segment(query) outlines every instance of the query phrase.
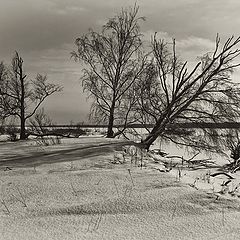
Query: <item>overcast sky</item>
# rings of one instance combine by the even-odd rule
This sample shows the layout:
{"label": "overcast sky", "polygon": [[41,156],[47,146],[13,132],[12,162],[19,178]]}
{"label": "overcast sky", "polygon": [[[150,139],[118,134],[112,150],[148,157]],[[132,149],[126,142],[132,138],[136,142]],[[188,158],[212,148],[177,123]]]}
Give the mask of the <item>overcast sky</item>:
{"label": "overcast sky", "polygon": [[55,122],[60,123],[69,123],[72,119],[75,123],[87,119],[87,115],[89,111],[90,101],[86,101],[86,95],[83,95],[80,81],[81,69],[79,63],[75,63],[70,57],[70,52],[75,49],[74,40],[79,36],[87,32],[88,28],[98,29],[106,22],[108,18],[113,16],[123,7],[131,6],[136,2],[140,7],[140,15],[145,16],[147,20],[142,24],[141,29],[147,39],[155,32],[159,32],[160,36],[166,38],[176,37],[177,45],[179,50],[187,60],[193,61],[198,56],[210,50],[214,47],[214,40],[217,32],[224,39],[232,35],[240,35],[240,0],[137,0],[60,0],[0,0],[0,60],[8,64],[15,50],[19,51],[24,60],[26,73],[29,73],[29,78],[34,78],[37,73],[47,74],[50,81],[61,84],[64,88],[63,92],[57,94],[48,98],[45,107],[48,113]]}

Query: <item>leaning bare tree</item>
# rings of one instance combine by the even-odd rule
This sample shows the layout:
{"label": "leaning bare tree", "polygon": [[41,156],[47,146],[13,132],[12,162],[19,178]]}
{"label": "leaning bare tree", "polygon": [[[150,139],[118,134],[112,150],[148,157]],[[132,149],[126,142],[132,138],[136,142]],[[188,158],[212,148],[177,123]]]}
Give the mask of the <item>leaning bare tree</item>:
{"label": "leaning bare tree", "polygon": [[1,100],[0,104],[0,109],[5,113],[6,117],[11,116],[15,116],[19,118],[20,122],[20,139],[27,139],[26,128],[26,121],[30,118],[35,114],[37,110],[47,97],[53,94],[53,93],[61,91],[62,88],[59,86],[48,82],[47,77],[42,75],[38,74],[35,80],[32,81],[28,79],[26,74],[24,70],[23,59],[19,55],[17,51],[13,58],[11,67],[1,80],[0,85],[0,96]]}
{"label": "leaning bare tree", "polygon": [[[234,37],[229,38],[222,46],[218,35],[216,38],[216,45],[213,53],[209,53],[203,56],[190,72],[187,67],[187,62],[183,62],[177,57],[175,39],[171,45],[162,40],[158,40],[156,34],[152,40],[153,57],[151,62],[145,72],[144,85],[143,83],[139,95],[139,119],[143,119],[148,123],[154,123],[154,127],[150,131],[146,138],[142,140],[143,147],[148,149],[158,137],[166,137],[174,141],[177,139],[167,134],[168,129],[174,124],[183,122],[188,123],[210,122],[215,123],[234,121],[239,114],[240,90],[238,85],[231,81],[231,75],[234,69],[240,65],[235,62],[240,53],[240,49],[236,48],[240,41],[240,37],[234,39]],[[191,136],[188,143],[193,146],[201,145],[198,139]],[[185,141],[184,136],[180,136],[180,140]],[[204,144],[204,139],[200,142]]]}
{"label": "leaning bare tree", "polygon": [[143,55],[141,47],[142,45],[140,29],[140,21],[145,19],[142,17],[138,17],[138,7],[134,6],[131,10],[124,10],[118,15],[111,19],[102,27],[102,31],[99,33],[90,30],[89,33],[77,39],[76,43],[78,50],[71,55],[77,60],[80,60],[85,64],[86,68],[84,68],[82,77],[84,90],[86,90],[93,99],[92,114],[98,121],[104,121],[108,123],[108,128],[107,137],[115,137],[116,133],[114,133],[113,128],[115,123],[120,115],[116,112],[121,108],[125,127],[129,113],[129,107],[133,105],[129,102],[127,106],[126,104],[128,93],[134,82],[138,80],[144,68],[146,60],[146,56]]}

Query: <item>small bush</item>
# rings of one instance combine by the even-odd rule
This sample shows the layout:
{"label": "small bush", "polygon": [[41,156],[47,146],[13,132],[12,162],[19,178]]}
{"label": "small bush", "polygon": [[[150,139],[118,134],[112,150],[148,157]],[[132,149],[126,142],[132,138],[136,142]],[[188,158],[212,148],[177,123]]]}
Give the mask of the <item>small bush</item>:
{"label": "small bush", "polygon": [[5,127],[1,125],[0,126],[0,135],[5,134]]}
{"label": "small bush", "polygon": [[233,160],[227,165],[227,169],[233,172],[240,170],[240,135],[238,131],[238,130],[233,129],[235,130],[229,130],[227,135],[226,136],[226,146],[227,148],[230,152],[230,156]]}
{"label": "small bush", "polygon": [[42,146],[48,146],[57,145],[61,144],[61,138],[59,137],[52,137],[46,138],[42,137],[36,140],[37,145]]}

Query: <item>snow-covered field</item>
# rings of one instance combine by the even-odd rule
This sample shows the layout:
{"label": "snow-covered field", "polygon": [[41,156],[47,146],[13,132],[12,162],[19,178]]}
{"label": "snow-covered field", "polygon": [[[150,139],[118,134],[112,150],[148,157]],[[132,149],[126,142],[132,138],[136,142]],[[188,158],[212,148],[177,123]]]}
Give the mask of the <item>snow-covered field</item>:
{"label": "snow-covered field", "polygon": [[[212,157],[209,167],[201,166],[193,162],[189,166],[179,158],[170,158],[138,153],[137,158],[130,156],[135,151],[134,147],[123,147],[126,151],[120,151],[125,143],[121,140],[111,140],[100,137],[92,136],[75,139],[67,139],[61,140],[61,144],[46,146],[40,144],[33,140],[13,143],[9,142],[0,142],[0,184],[1,188],[0,197],[0,239],[8,240],[17,239],[118,239],[239,239],[240,227],[240,207],[238,187],[240,178],[238,173],[230,175],[234,178],[228,183],[229,179],[226,175],[211,176],[219,171],[219,166],[228,162],[225,158],[216,155]],[[164,150],[172,155],[184,156],[187,160],[187,153],[171,146],[165,146]],[[194,160],[202,160],[205,156],[198,155]]]}

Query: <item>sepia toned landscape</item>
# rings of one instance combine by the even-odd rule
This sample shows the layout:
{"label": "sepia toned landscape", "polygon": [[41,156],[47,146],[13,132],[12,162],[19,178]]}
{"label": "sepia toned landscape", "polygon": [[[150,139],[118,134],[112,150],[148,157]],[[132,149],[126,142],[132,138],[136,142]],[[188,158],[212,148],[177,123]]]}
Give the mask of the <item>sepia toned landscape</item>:
{"label": "sepia toned landscape", "polygon": [[238,1],[191,1],[187,0],[173,1],[123,1],[120,5],[118,1],[52,0],[23,0],[23,6],[17,1],[0,0],[3,6],[0,10],[0,204],[0,239],[6,240],[37,239],[130,239],[239,239],[240,207],[240,83],[239,79],[240,55],[240,35],[237,26],[240,18],[237,11],[240,7]]}

